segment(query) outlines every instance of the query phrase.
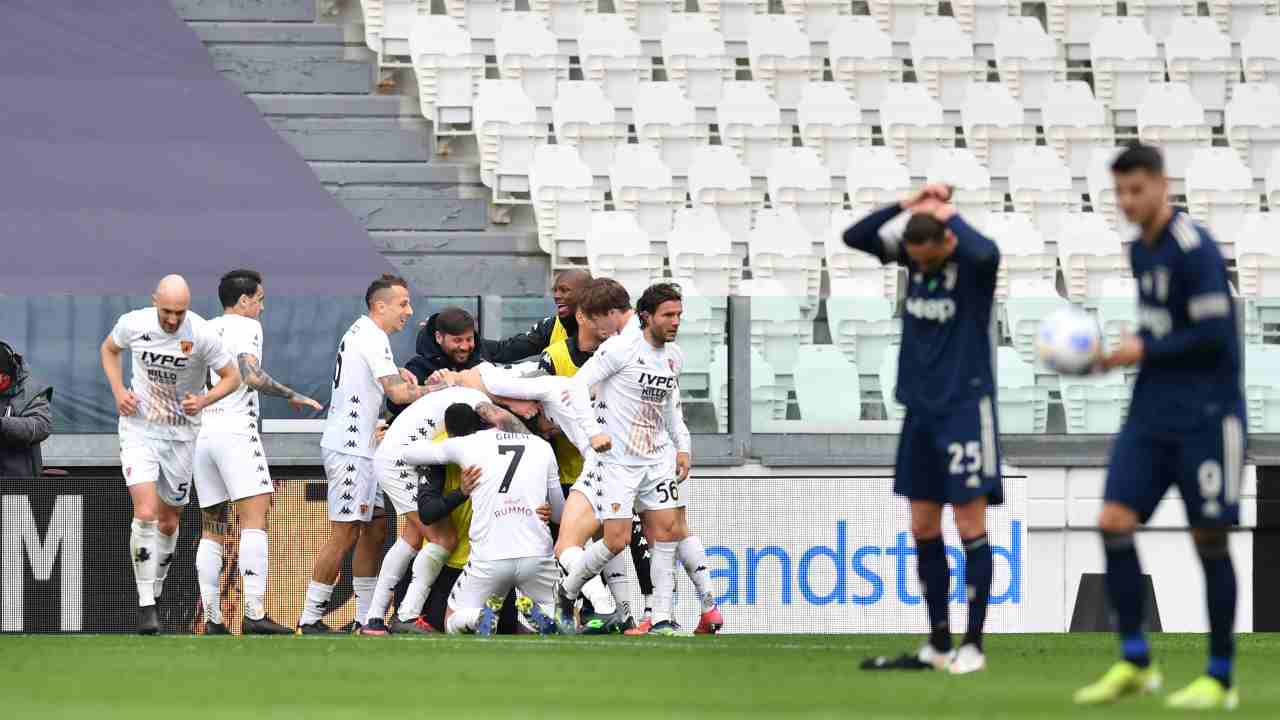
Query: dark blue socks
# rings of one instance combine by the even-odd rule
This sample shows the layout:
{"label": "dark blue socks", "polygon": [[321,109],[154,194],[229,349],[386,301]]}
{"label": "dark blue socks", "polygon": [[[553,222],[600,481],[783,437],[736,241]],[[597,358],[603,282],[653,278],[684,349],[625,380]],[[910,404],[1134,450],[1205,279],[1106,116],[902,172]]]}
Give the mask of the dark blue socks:
{"label": "dark blue socks", "polygon": [[974,644],[980,651],[982,647],[983,630],[986,618],[992,578],[992,551],[987,535],[984,534],[974,538],[964,540],[965,566],[965,579],[968,603],[967,628],[963,644]]}
{"label": "dark blue socks", "polygon": [[952,641],[947,604],[950,590],[950,574],[947,556],[943,539],[939,537],[916,540],[918,573],[923,586],[930,624],[930,643],[936,649],[943,652],[949,651],[952,647]]}

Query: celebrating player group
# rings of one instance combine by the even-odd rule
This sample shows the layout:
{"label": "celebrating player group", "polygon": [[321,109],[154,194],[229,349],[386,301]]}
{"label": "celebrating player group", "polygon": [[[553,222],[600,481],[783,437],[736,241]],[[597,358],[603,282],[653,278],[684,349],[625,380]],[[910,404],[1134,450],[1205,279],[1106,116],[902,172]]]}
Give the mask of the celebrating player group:
{"label": "celebrating player group", "polygon": [[[685,358],[676,342],[683,308],[678,286],[651,285],[635,303],[618,282],[570,270],[556,277],[557,315],[502,343],[477,339],[471,316],[455,307],[429,319],[413,360],[399,367],[387,339],[414,315],[406,282],[388,274],[370,284],[363,314],[339,341],[321,453],[328,485],[329,538],[317,555],[296,633],[331,633],[324,621],[343,559],[349,551],[358,613],[350,629],[365,634],[451,632],[680,633],[671,611],[677,558],[696,588],[702,612],[696,633],[716,633],[722,626],[702,541],[690,531],[681,485],[689,479],[692,443],[681,410],[679,384]],[[1099,525],[1106,562],[1106,591],[1118,625],[1122,659],[1073,698],[1079,704],[1103,703],[1158,690],[1163,678],[1143,634],[1143,592],[1134,536],[1172,484],[1178,487],[1205,575],[1210,628],[1207,673],[1166,700],[1176,708],[1233,708],[1239,701],[1232,679],[1236,585],[1226,531],[1236,524],[1246,435],[1235,312],[1223,257],[1208,231],[1170,203],[1161,155],[1155,148],[1134,144],[1112,163],[1118,205],[1140,231],[1129,250],[1139,303],[1137,332],[1096,358],[1092,371],[1138,367],[1130,409],[1112,451]],[[991,328],[1000,253],[996,244],[960,217],[946,185],[930,183],[894,205],[872,212],[843,233],[847,245],[907,270],[896,398],[907,410],[899,439],[893,490],[907,499],[930,632],[919,651],[864,661],[865,670],[932,670],[964,675],[987,669],[983,632],[993,575],[985,512],[1003,499]],[[123,472],[135,508],[130,541],[143,633],[158,632],[156,608],[175,549],[179,513],[194,486],[205,518],[196,561],[208,633],[226,633],[218,595],[229,504],[239,518],[245,633],[290,633],[264,614],[268,559],[266,523],[273,488],[257,429],[258,394],[281,396],[299,408],[322,408],[265,373],[261,324],[265,280],[250,270],[228,272],[218,288],[225,315],[207,322],[188,310],[191,294],[181,276],[164,277],[154,292],[154,307],[125,314],[102,346],[103,367],[117,401]],[[942,537],[943,506],[950,503],[962,542],[969,616],[962,641],[954,647],[947,609],[951,571]],[[629,546],[645,601],[644,613],[633,616],[624,552]],[[396,513],[399,536],[383,556],[388,512]],[[133,382],[125,387],[120,355],[132,352]],[[408,587],[388,625],[393,595],[408,573]]]}

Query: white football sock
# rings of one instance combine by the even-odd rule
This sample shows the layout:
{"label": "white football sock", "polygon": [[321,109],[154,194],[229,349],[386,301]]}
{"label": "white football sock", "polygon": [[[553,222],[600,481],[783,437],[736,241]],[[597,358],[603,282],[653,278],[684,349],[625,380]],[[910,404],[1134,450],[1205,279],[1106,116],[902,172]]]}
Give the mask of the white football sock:
{"label": "white football sock", "polygon": [[154,521],[142,521],[134,518],[131,525],[130,542],[131,557],[139,599],[139,606],[143,607],[155,605],[155,583],[158,559],[157,555],[158,551],[157,547],[158,523]]}
{"label": "white football sock", "polygon": [[685,570],[694,585],[701,603],[702,612],[706,612],[716,607],[715,597],[711,585],[705,549],[701,539],[695,536],[689,536],[677,544],[677,555]]}
{"label": "white football sock", "polygon": [[581,593],[584,584],[591,578],[599,574],[608,562],[615,555],[603,541],[593,541],[576,559],[570,570],[568,577],[564,581],[563,586],[567,595],[571,599],[576,599]]}
{"label": "white football sock", "polygon": [[599,575],[594,575],[583,585],[580,594],[588,599],[597,614],[606,615],[612,614],[616,609],[616,604],[613,596],[606,587]]}
{"label": "white football sock", "polygon": [[402,538],[398,538],[385,555],[379,573],[368,613],[357,618],[366,623],[375,618],[384,619],[396,587],[417,553],[411,545]]}
{"label": "white football sock", "polygon": [[167,535],[157,530],[156,538],[157,564],[154,586],[154,595],[157,599],[161,596],[163,588],[175,551],[178,540],[178,531],[171,535]]}
{"label": "white football sock", "polygon": [[610,560],[603,571],[606,583],[615,603],[615,608],[621,608],[625,615],[630,615],[630,588],[626,568],[625,553],[620,553]]}
{"label": "white football sock", "polygon": [[223,562],[223,544],[203,537],[198,544],[195,563],[202,604],[206,622],[221,624],[223,622],[220,603],[220,578]]}
{"label": "white football sock", "polygon": [[244,594],[244,616],[250,619],[259,620],[265,616],[265,598],[269,568],[268,551],[268,535],[264,529],[241,529],[238,556]]}
{"label": "white football sock", "polygon": [[447,633],[452,634],[473,633],[478,623],[482,611],[479,607],[452,612],[446,620],[446,629]]}
{"label": "white football sock", "polygon": [[353,576],[352,581],[353,590],[356,597],[357,604],[355,620],[363,624],[363,619],[368,616],[377,582],[377,576]]}
{"label": "white football sock", "polygon": [[307,625],[320,621],[326,611],[334,588],[333,584],[324,584],[311,580],[308,584],[305,605],[298,625]]}
{"label": "white football sock", "polygon": [[397,617],[404,622],[411,622],[420,616],[431,587],[439,575],[451,552],[442,546],[434,543],[429,543],[415,556],[412,567],[412,578],[404,598],[398,608]]}
{"label": "white football sock", "polygon": [[655,625],[663,621],[670,621],[675,581],[675,570],[674,565],[677,542],[654,542],[651,558],[651,578],[654,590],[652,620]]}

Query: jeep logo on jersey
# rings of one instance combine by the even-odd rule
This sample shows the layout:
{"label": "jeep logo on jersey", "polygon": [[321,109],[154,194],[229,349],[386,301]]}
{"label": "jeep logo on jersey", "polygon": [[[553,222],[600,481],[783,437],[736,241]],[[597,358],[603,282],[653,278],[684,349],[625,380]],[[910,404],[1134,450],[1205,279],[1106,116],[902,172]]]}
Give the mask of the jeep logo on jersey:
{"label": "jeep logo on jersey", "polygon": [[143,351],[141,354],[142,363],[150,365],[156,365],[162,367],[171,367],[177,369],[182,369],[187,368],[188,358],[175,356],[148,351]]}
{"label": "jeep logo on jersey", "polygon": [[905,304],[905,311],[916,319],[937,321],[941,323],[946,322],[953,318],[956,313],[956,306],[955,301],[949,298],[934,298],[928,299],[916,297],[907,300]]}

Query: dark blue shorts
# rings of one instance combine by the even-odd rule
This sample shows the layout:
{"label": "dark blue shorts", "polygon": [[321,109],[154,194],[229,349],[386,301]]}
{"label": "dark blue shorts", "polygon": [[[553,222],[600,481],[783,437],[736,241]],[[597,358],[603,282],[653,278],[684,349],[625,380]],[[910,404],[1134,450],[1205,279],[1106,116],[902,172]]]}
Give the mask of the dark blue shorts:
{"label": "dark blue shorts", "polygon": [[1157,432],[1140,427],[1138,422],[1127,420],[1116,439],[1109,464],[1104,493],[1105,500],[1122,504],[1134,510],[1142,523],[1146,523],[1171,485],[1176,485],[1183,500],[1190,526],[1199,527],[1225,527],[1239,523],[1239,503],[1246,436],[1245,414],[1241,411],[1223,415],[1193,432]]}
{"label": "dark blue shorts", "polygon": [[896,457],[894,492],[910,499],[962,505],[985,496],[991,505],[1001,505],[1004,500],[1000,471],[1000,456],[998,444],[998,425],[993,401],[988,395],[963,407],[938,413],[920,412],[909,408],[900,434]]}

